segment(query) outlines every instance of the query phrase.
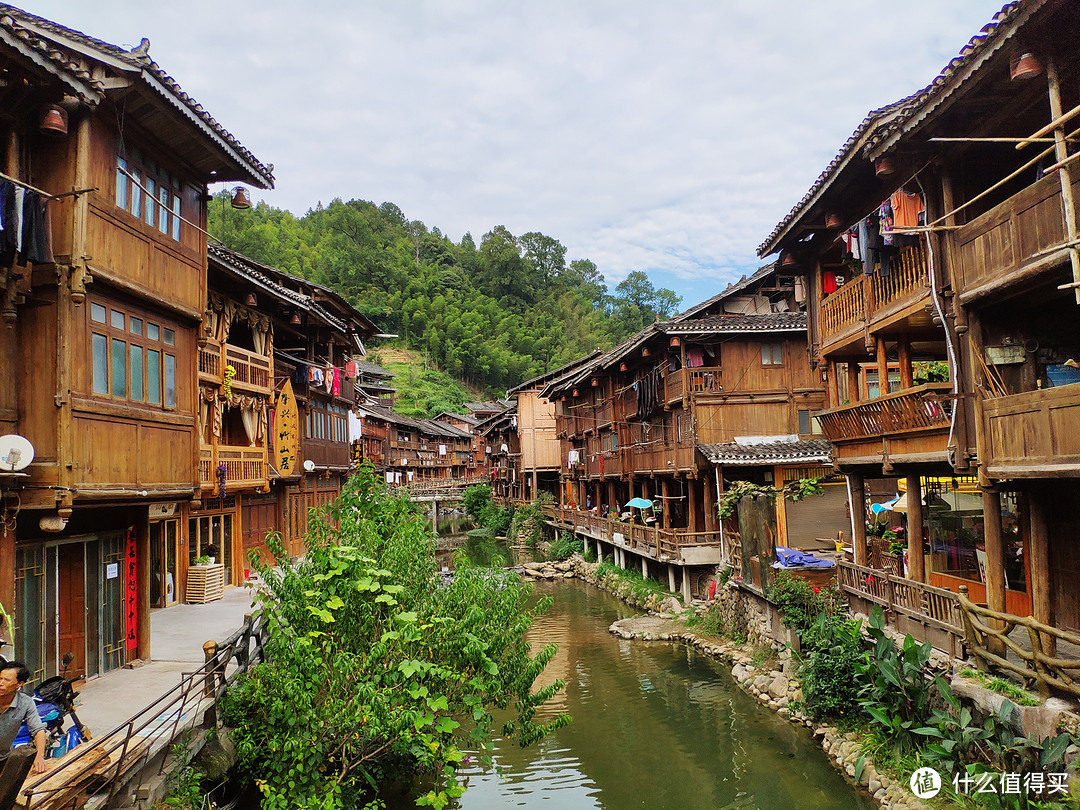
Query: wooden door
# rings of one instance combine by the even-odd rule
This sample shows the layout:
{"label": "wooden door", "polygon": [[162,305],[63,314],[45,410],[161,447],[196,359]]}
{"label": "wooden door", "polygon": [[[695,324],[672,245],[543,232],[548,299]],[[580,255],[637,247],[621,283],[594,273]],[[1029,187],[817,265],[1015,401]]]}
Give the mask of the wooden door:
{"label": "wooden door", "polygon": [[58,620],[57,661],[70,651],[75,657],[67,671],[68,677],[82,677],[86,675],[85,649],[86,645],[86,608],[85,547],[82,542],[58,546],[58,569],[57,610]]}

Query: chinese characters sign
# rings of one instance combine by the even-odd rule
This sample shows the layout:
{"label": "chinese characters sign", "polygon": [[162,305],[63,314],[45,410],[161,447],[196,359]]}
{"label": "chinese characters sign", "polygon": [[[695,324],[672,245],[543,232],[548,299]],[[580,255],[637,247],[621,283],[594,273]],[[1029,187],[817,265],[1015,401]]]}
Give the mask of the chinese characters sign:
{"label": "chinese characters sign", "polygon": [[138,645],[138,594],[137,571],[136,530],[134,525],[127,530],[124,557],[124,602],[126,649],[131,650],[136,649]]}
{"label": "chinese characters sign", "polygon": [[292,476],[298,467],[298,456],[299,420],[298,410],[292,387],[291,380],[287,380],[277,397],[275,417],[273,424],[274,465],[282,476]]}

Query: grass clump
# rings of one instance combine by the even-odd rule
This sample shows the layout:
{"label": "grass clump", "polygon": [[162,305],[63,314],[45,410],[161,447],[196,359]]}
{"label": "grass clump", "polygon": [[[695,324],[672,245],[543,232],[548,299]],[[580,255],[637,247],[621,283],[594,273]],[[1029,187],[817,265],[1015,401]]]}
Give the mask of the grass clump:
{"label": "grass clump", "polygon": [[961,677],[976,681],[991,691],[1009,698],[1014,703],[1021,706],[1036,706],[1041,705],[1041,701],[1029,692],[1013,682],[1004,678],[993,676],[979,670],[964,668],[957,674]]}

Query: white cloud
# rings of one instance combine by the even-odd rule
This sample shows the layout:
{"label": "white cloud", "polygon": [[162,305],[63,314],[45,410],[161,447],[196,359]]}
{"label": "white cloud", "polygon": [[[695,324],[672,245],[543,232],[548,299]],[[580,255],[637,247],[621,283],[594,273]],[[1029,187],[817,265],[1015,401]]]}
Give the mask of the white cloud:
{"label": "white cloud", "polygon": [[515,234],[537,229],[563,241],[571,257],[590,257],[614,285],[632,270],[646,270],[656,285],[672,287],[691,305],[759,264],[754,249],[803,194],[867,111],[922,88],[1000,6],[997,0],[916,0],[894,5],[838,0],[761,0],[752,4],[698,0],[550,0],[532,5],[491,0],[404,2],[325,0],[301,5],[283,0],[191,0],[181,6],[109,0],[38,0],[32,11],[116,44],[131,46],[148,35],[154,58],[262,160],[275,164],[279,188],[264,198],[299,214],[335,197],[393,201],[407,214],[456,238],[504,224]]}

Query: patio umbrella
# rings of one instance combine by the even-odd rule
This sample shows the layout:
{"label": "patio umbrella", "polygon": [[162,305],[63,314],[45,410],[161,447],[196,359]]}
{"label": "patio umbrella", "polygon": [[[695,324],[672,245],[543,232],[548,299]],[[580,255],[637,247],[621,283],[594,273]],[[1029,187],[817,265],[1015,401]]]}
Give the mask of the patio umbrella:
{"label": "patio umbrella", "polygon": [[625,504],[626,507],[644,508],[648,508],[652,507],[653,503],[651,500],[644,499],[639,497],[635,497]]}

